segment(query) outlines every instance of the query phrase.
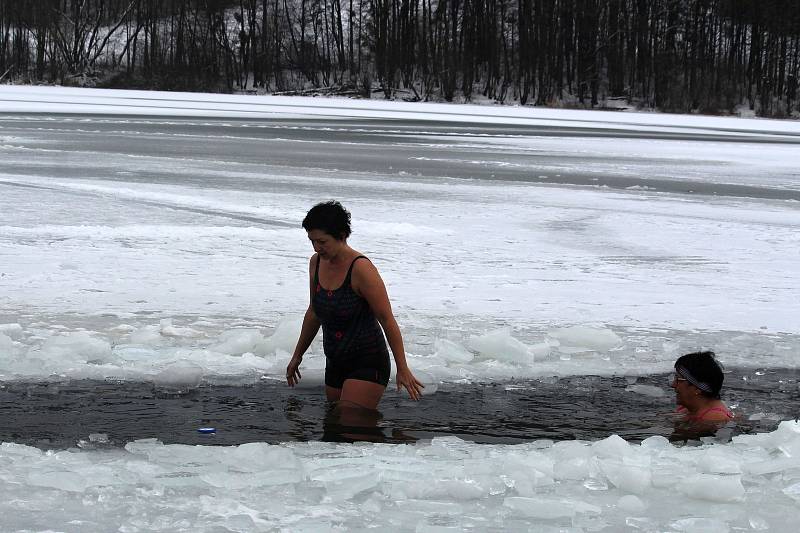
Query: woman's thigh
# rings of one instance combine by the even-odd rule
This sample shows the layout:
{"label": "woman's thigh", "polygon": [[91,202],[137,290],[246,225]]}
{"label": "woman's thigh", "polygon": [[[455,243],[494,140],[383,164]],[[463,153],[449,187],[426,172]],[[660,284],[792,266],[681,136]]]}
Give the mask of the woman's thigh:
{"label": "woman's thigh", "polygon": [[[346,379],[337,399],[342,402],[347,402],[369,409],[376,409],[386,387],[383,385],[369,381],[354,379]],[[326,387],[326,394],[327,394],[330,387]],[[331,399],[330,394],[327,399]]]}
{"label": "woman's thigh", "polygon": [[325,389],[326,397],[329,402],[335,402],[339,401],[342,392],[342,388],[337,388],[327,385],[326,384]]}

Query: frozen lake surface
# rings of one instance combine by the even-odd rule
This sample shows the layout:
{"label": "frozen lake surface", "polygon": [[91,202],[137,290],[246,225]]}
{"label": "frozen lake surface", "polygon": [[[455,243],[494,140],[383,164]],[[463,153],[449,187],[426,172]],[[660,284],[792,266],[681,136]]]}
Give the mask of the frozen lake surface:
{"label": "frozen lake surface", "polygon": [[[795,531],[800,493],[800,426],[796,423],[800,345],[800,123],[712,117],[314,99],[0,86],[0,396],[5,427],[0,435],[0,526],[8,531],[355,531],[381,527],[396,531]],[[353,212],[352,245],[370,257],[384,275],[406,342],[411,366],[429,387],[419,405],[387,393],[371,444],[319,442],[344,430],[324,425],[321,345],[315,342],[305,360],[302,388],[290,392],[279,383],[307,304],[306,268],[311,249],[299,222],[311,204],[336,197]],[[689,446],[669,443],[672,396],[665,378],[678,354],[713,348],[728,371],[724,397],[739,417],[734,435]],[[200,424],[219,426],[215,436],[197,434]]]}

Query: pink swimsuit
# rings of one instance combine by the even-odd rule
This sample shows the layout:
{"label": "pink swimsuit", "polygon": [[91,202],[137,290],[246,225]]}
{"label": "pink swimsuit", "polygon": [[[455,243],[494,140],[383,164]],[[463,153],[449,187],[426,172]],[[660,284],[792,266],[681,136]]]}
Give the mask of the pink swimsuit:
{"label": "pink swimsuit", "polygon": [[707,409],[696,415],[692,416],[687,416],[685,420],[692,422],[699,422],[704,420],[705,415],[711,412],[720,412],[724,413],[729,420],[735,418],[731,411],[724,407],[720,406],[715,406]]}

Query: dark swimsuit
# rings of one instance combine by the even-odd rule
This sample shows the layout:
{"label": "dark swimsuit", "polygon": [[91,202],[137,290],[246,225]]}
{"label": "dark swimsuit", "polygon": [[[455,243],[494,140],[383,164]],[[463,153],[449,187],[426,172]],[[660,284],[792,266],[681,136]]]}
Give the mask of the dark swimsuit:
{"label": "dark swimsuit", "polygon": [[324,289],[319,282],[319,269],[320,259],[318,255],[314,277],[315,290],[312,302],[314,312],[322,327],[323,333],[323,346],[326,357],[325,385],[338,389],[342,388],[344,381],[348,379],[364,380],[386,386],[389,380],[391,368],[389,354],[381,327],[366,300],[357,294],[351,286],[351,278],[354,262],[366,256],[359,256],[354,259],[341,286],[333,290]]}

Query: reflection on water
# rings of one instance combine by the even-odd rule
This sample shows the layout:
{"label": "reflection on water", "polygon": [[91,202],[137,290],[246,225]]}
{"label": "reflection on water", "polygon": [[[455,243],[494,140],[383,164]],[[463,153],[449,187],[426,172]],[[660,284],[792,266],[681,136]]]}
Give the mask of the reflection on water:
{"label": "reflection on water", "polygon": [[672,433],[669,436],[669,440],[675,443],[683,442],[690,443],[694,441],[701,442],[707,438],[712,438],[717,442],[729,442],[733,435],[741,433],[739,429],[739,425],[735,420],[716,424],[712,423],[687,423],[681,420],[677,420],[674,425]]}
{"label": "reflection on water", "polygon": [[323,420],[323,440],[330,441],[355,441],[384,442],[385,438],[382,429],[377,426],[383,417],[379,411],[365,408],[349,402],[334,402],[329,405]]}
{"label": "reflection on water", "polygon": [[[632,442],[660,434],[678,441],[702,437],[708,432],[674,432],[674,398],[667,375],[636,377],[582,376],[487,384],[446,384],[416,403],[389,388],[380,406],[380,412],[327,403],[321,385],[291,389],[278,382],[267,382],[254,386],[204,386],[188,390],[158,388],[146,383],[80,381],[39,384],[13,382],[0,385],[0,440],[51,448],[66,448],[88,439],[90,435],[106,434],[110,445],[119,446],[136,439],[156,438],[166,443],[233,445],[252,441],[273,442],[326,440],[400,443],[449,435],[481,443],[518,443],[540,439],[563,440],[576,439],[597,440],[615,433]],[[780,420],[797,418],[800,408],[799,370],[773,369],[729,371],[722,397],[737,416],[734,427],[723,430],[723,435],[773,430]],[[210,435],[197,432],[201,427],[213,427],[217,431]]]}

